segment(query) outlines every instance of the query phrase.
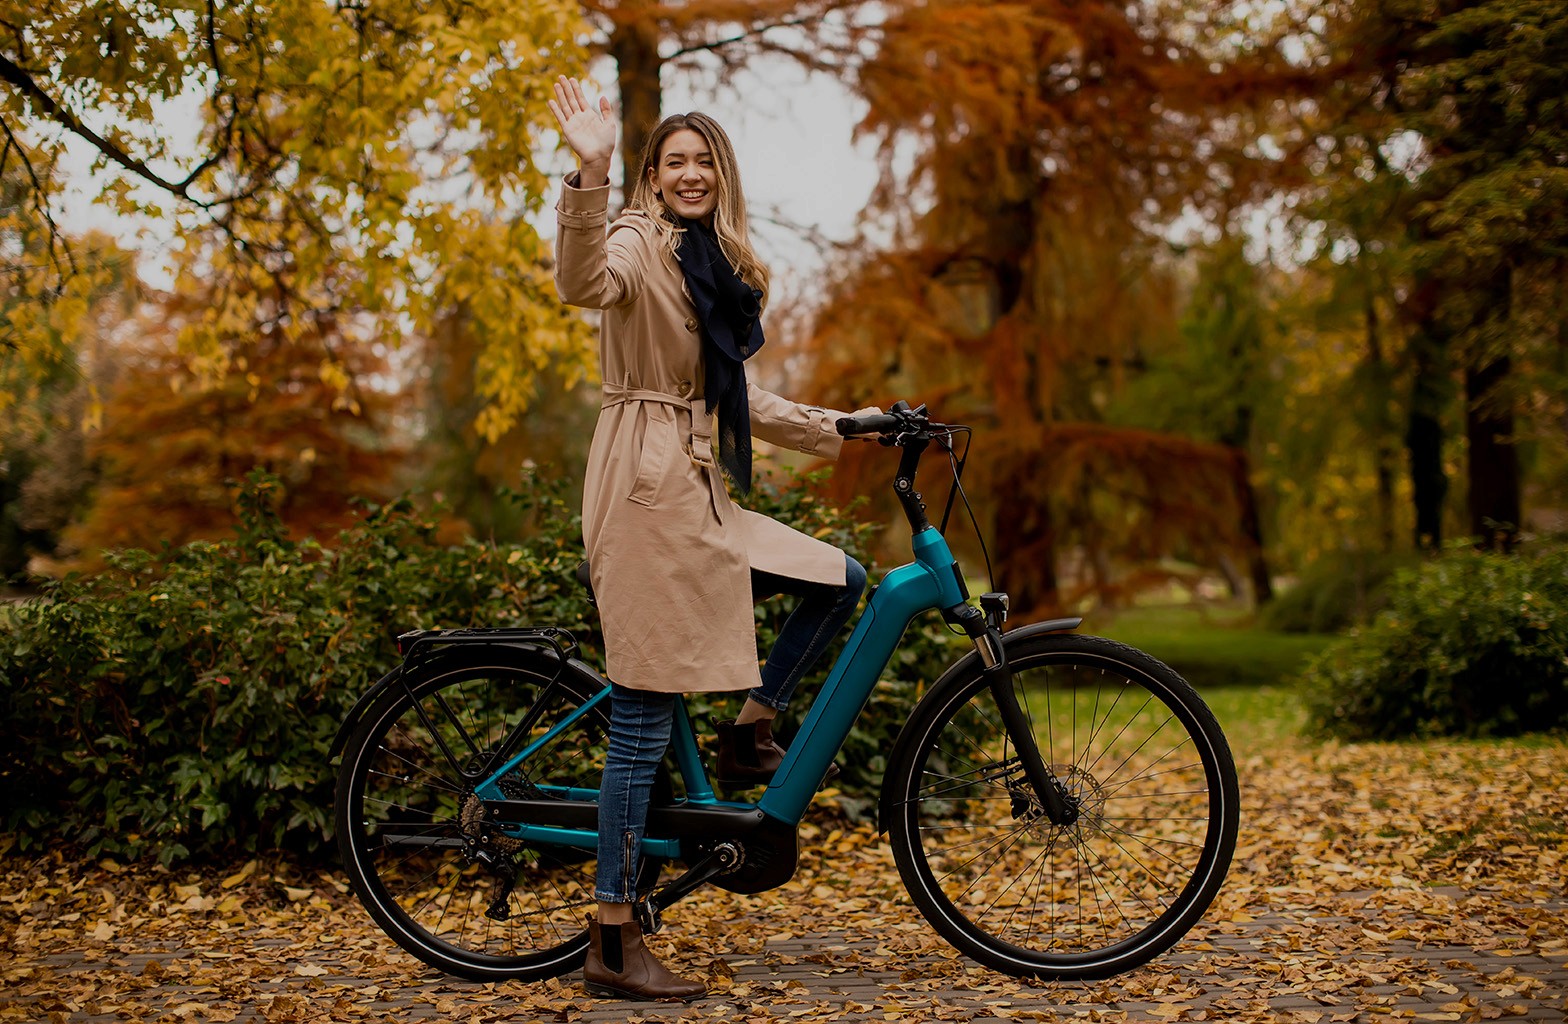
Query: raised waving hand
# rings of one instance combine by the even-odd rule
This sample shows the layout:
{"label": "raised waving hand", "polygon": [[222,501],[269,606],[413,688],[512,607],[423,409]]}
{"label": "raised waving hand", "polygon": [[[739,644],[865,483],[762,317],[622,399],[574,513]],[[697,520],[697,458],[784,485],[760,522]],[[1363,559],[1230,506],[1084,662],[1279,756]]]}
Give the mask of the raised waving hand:
{"label": "raised waving hand", "polygon": [[585,189],[608,184],[608,170],[615,145],[617,128],[613,106],[607,97],[601,95],[596,108],[587,102],[580,81],[560,76],[554,86],[555,98],[546,102],[559,122],[563,136],[577,157],[580,165],[579,185]]}

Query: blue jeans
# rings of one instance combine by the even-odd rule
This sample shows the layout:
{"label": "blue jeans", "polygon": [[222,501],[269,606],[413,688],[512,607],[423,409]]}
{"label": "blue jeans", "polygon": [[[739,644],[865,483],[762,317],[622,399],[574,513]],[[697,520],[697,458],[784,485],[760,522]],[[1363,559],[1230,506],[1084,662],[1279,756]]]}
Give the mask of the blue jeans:
{"label": "blue jeans", "polygon": [[752,573],[753,601],[780,594],[790,594],[800,599],[781,629],[761,671],[761,685],[747,693],[750,698],[775,710],[784,710],[798,682],[817,660],[850,617],[859,601],[867,579],[866,570],[854,559],[846,555],[846,580],[843,586],[807,582],[758,571]]}
{"label": "blue jeans", "polygon": [[[612,683],[608,747],[600,789],[595,900],[616,903],[635,903],[637,854],[644,833],[655,775],[670,741],[677,695],[633,689]],[[846,556],[846,583],[842,586],[812,583],[755,571],[751,581],[754,600],[786,592],[800,599],[780,632],[761,672],[762,683],[747,695],[774,710],[784,708],[797,684],[851,616],[866,583],[866,571],[855,559]]]}

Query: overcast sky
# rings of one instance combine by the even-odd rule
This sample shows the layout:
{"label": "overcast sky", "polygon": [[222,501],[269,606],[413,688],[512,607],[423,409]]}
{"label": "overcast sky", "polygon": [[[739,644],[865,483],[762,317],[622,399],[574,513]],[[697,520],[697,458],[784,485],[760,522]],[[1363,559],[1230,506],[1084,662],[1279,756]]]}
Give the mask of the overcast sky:
{"label": "overcast sky", "polygon": [[[803,226],[839,241],[850,237],[875,181],[876,169],[870,143],[852,144],[853,127],[864,107],[825,76],[807,76],[793,65],[761,63],[741,77],[737,89],[713,93],[694,78],[665,71],[663,106],[665,114],[700,109],[714,116],[732,136],[740,163],[759,251],[789,293],[806,286],[821,270],[822,253],[799,233],[769,222],[774,219]],[[73,146],[67,174],[79,184],[63,202],[61,221],[68,230],[105,229],[143,252],[142,274],[153,285],[166,285],[169,279],[158,267],[160,250],[169,243],[169,228],[156,222],[135,222],[88,201],[94,187],[87,173],[93,154],[83,143]],[[163,119],[171,141],[193,151],[200,118],[202,95],[195,93],[168,107]],[[567,151],[555,154],[548,165],[563,172],[576,165]],[[593,69],[598,81],[613,83],[614,65],[605,60]],[[553,235],[552,195],[540,220],[541,231]],[[169,206],[173,201],[149,187],[142,193],[151,201]]]}

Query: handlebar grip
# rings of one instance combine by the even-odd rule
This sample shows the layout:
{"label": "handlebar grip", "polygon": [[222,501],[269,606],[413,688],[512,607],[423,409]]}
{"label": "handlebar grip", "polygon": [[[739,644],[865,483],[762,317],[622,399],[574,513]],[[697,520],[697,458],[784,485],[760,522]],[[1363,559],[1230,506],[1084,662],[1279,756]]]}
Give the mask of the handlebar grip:
{"label": "handlebar grip", "polygon": [[904,425],[904,420],[899,416],[884,413],[839,418],[836,422],[837,433],[846,437],[868,434],[881,434],[894,432]]}

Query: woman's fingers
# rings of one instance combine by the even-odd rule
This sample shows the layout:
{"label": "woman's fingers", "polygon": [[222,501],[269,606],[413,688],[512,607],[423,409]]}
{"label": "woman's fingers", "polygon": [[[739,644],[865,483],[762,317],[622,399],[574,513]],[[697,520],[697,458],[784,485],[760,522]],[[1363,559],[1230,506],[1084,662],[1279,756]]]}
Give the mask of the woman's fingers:
{"label": "woman's fingers", "polygon": [[547,105],[561,126],[562,135],[568,145],[584,164],[608,161],[615,147],[615,124],[612,105],[608,97],[601,95],[597,104],[589,105],[580,81],[560,75],[553,86],[554,98],[547,99]]}
{"label": "woman's fingers", "polygon": [[555,100],[547,100],[548,107],[563,124],[572,117],[581,113],[596,113],[601,117],[608,119],[614,111],[608,96],[601,96],[597,108],[589,103],[579,80],[559,76],[553,88]]}
{"label": "woman's fingers", "polygon": [[560,76],[554,85],[555,103],[566,118],[570,118],[576,111],[576,105],[574,101],[574,96],[571,84],[564,76]]}

